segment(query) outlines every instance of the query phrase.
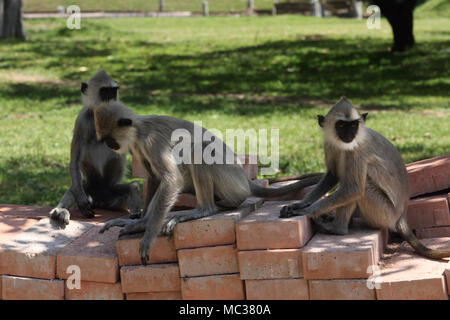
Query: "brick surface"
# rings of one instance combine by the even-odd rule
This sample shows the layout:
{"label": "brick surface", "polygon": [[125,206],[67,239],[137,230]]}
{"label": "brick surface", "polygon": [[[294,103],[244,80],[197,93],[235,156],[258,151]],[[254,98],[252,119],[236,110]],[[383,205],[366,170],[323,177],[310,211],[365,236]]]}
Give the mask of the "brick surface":
{"label": "brick surface", "polygon": [[438,195],[440,196],[435,196],[415,199],[410,201],[407,212],[407,217],[408,223],[412,229],[440,226],[446,226],[450,225],[450,219],[449,206],[447,198],[447,195]]}
{"label": "brick surface", "polygon": [[229,211],[224,212],[204,218],[180,223],[175,227],[174,235],[175,245],[176,249],[187,248],[191,248],[231,244],[236,242],[236,222],[250,214],[253,211],[261,206],[264,201],[260,198],[256,198],[252,197],[243,202],[239,208]]}
{"label": "brick surface", "polygon": [[179,195],[175,204],[174,207],[183,208],[195,208],[197,205],[197,200],[195,195],[190,194],[186,193],[183,193]]}
{"label": "brick surface", "polygon": [[450,237],[450,226],[446,226],[444,227],[437,227],[431,228],[417,229],[415,230],[416,234],[416,235],[419,239],[430,238]]}
{"label": "brick surface", "polygon": [[72,265],[76,265],[80,268],[82,281],[91,281],[109,283],[117,283],[119,274],[119,268],[116,250],[116,242],[120,229],[119,227],[115,227],[103,233],[99,233],[101,226],[96,226],[68,245],[59,252],[57,256],[57,277],[61,279],[66,279],[73,274],[67,272],[67,268]]}
{"label": "brick surface", "polygon": [[308,300],[309,298],[308,285],[307,280],[301,279],[278,279],[274,280],[245,280],[247,300]]}
{"label": "brick surface", "polygon": [[376,298],[374,289],[368,289],[367,280],[353,279],[346,279],[344,280],[311,280],[309,284],[310,288],[310,299],[313,300],[375,300]]}
{"label": "brick surface", "polygon": [[64,280],[45,280],[41,279],[27,278],[3,275],[2,278],[2,296],[4,300],[64,300]]}
{"label": "brick surface", "polygon": [[12,216],[14,215],[6,215],[0,214],[0,244],[5,242],[10,239],[14,237],[23,231],[37,223],[39,220],[31,218]]}
{"label": "brick surface", "polygon": [[54,279],[56,272],[56,255],[66,246],[71,242],[93,227],[93,224],[82,222],[72,221],[69,225],[62,227],[57,223],[47,218],[45,218],[11,239],[5,242],[0,245],[0,274],[4,274],[45,279]]}
{"label": "brick surface", "polygon": [[[423,300],[448,299],[448,294],[445,283],[444,274],[447,263],[445,260],[433,260],[424,258],[414,253],[412,248],[405,244],[395,246],[393,250],[394,254],[381,260],[381,275],[374,277],[376,288],[377,299],[382,300]],[[441,248],[450,248],[450,238],[437,238],[435,239],[427,239],[421,241],[426,245],[434,249]]]}
{"label": "brick surface", "polygon": [[183,300],[244,300],[245,298],[244,285],[238,274],[232,274],[228,275],[216,275],[199,277],[185,278],[181,279],[181,289]]}
{"label": "brick surface", "polygon": [[238,250],[244,250],[267,249],[279,249],[298,248],[304,246],[309,240],[313,234],[309,218],[303,217],[295,217],[284,219],[279,219],[279,211],[284,206],[292,203],[295,201],[285,202],[267,201],[262,207],[239,222],[236,227]]}
{"label": "brick surface", "polygon": [[132,176],[135,178],[147,178],[148,176],[147,172],[146,171],[141,165],[137,159],[136,157],[132,157]]}
{"label": "brick surface", "polygon": [[450,154],[442,156],[411,163],[406,166],[410,182],[411,197],[443,190],[450,188]]}
{"label": "brick surface", "polygon": [[378,230],[356,230],[354,229],[349,231],[348,235],[341,236],[335,235],[316,234],[306,247],[302,249],[303,274],[305,279],[335,279],[368,278],[372,273],[368,272],[368,267],[378,263],[381,251],[382,243],[382,232]]}
{"label": "brick surface", "polygon": [[122,300],[124,299],[120,283],[107,283],[93,282],[81,281],[80,289],[72,288],[74,289],[69,289],[66,284],[65,289],[65,299],[68,300]]}
{"label": "brick surface", "polygon": [[29,218],[40,219],[48,217],[49,213],[52,208],[48,207],[34,206],[21,205],[7,204],[0,204],[0,215],[7,216],[5,215],[25,218]]}
{"label": "brick surface", "polygon": [[275,279],[296,278],[300,278],[303,276],[302,267],[301,249],[275,249],[273,250],[263,250],[241,251],[238,254],[240,274],[241,274],[241,279]]}
{"label": "brick surface", "polygon": [[[138,265],[142,263],[139,254],[139,244],[142,237],[143,233],[129,235],[123,236],[122,235],[116,243],[117,253],[120,266],[133,265]],[[172,238],[160,236],[161,237],[157,237],[150,251],[149,258],[146,264],[161,263],[177,262],[177,257],[174,243]]]}
{"label": "brick surface", "polygon": [[175,263],[171,263],[169,264],[154,264],[143,266],[127,266],[121,267],[120,273],[122,285],[122,291],[125,293],[136,293],[176,291],[180,291],[180,283],[179,266]]}
{"label": "brick surface", "polygon": [[182,299],[181,295],[181,291],[174,291],[172,292],[164,292],[142,293],[127,293],[126,295],[126,299],[129,300],[180,300]]}
{"label": "brick surface", "polygon": [[235,273],[239,272],[239,268],[237,258],[237,250],[235,245],[224,245],[222,246],[206,247],[190,249],[184,249],[178,250],[178,254],[180,273],[181,277],[187,277],[221,274]]}

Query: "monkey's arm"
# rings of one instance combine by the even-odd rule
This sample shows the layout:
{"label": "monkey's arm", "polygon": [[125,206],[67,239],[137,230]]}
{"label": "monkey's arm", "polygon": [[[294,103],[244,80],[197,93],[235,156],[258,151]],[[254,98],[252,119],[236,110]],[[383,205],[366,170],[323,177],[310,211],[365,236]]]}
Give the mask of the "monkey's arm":
{"label": "monkey's arm", "polygon": [[81,158],[82,128],[81,123],[78,118],[75,124],[74,134],[71,143],[70,168],[71,179],[72,181],[71,192],[72,192],[78,207],[83,214],[88,217],[93,217],[94,213],[91,208],[89,202],[88,198],[82,184],[81,170],[80,166]]}
{"label": "monkey's arm", "polygon": [[329,169],[326,174],[322,178],[314,189],[309,193],[308,193],[304,199],[298,202],[288,206],[283,207],[280,212],[280,218],[286,218],[295,215],[299,215],[295,212],[305,208],[309,207],[321,197],[326,193],[332,189],[338,182],[337,178]]}
{"label": "monkey's arm", "polygon": [[346,175],[345,180],[341,181],[338,189],[330,195],[314,203],[305,209],[303,215],[310,215],[319,216],[340,207],[347,205],[360,199],[364,195],[367,172],[367,163],[363,161],[356,164],[358,160],[352,161],[354,159],[347,159],[346,164]]}
{"label": "monkey's arm", "polygon": [[149,256],[149,251],[160,230],[165,217],[175,203],[179,194],[182,190],[183,184],[183,178],[177,166],[170,153],[162,151],[160,151],[163,155],[151,163],[153,171],[160,177],[160,183],[145,213],[145,232],[140,244],[139,250],[141,259],[144,265]]}
{"label": "monkey's arm", "polygon": [[337,185],[338,181],[337,177],[330,171],[327,171],[326,175],[321,179],[317,185],[311,192],[307,194],[303,200],[301,202],[305,204],[305,206],[308,206],[315,202],[319,199],[325,194],[329,191],[335,186]]}

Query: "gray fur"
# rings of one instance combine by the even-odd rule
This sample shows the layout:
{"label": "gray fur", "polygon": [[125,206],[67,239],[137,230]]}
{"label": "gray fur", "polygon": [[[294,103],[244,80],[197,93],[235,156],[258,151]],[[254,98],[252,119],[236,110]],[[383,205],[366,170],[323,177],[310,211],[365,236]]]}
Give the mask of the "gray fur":
{"label": "gray fur", "polygon": [[76,204],[85,217],[94,217],[93,208],[123,209],[125,203],[134,217],[140,216],[141,200],[138,183],[123,184],[119,183],[123,176],[125,169],[125,155],[119,155],[107,147],[104,143],[97,141],[94,120],[93,108],[106,103],[99,98],[99,87],[117,86],[116,82],[110,78],[104,70],[99,70],[87,83],[87,88],[83,95],[83,107],[76,119],[73,136],[71,144],[70,169],[72,184],[56,207],[50,211],[50,217],[65,224],[69,223],[70,215],[67,209]]}
{"label": "gray fur", "polygon": [[[147,262],[149,250],[161,229],[163,234],[171,234],[177,223],[209,216],[227,208],[236,208],[248,197],[252,195],[265,197],[276,196],[317,183],[321,175],[306,178],[288,186],[278,189],[261,187],[248,179],[242,166],[236,162],[237,157],[227,145],[223,143],[223,150],[215,157],[225,160],[227,153],[232,154],[234,158],[234,164],[190,164],[182,163],[177,165],[171,151],[175,144],[171,139],[173,131],[177,129],[186,129],[193,138],[195,124],[185,120],[164,116],[138,116],[120,102],[111,102],[106,106],[95,109],[95,119],[98,130],[99,140],[108,137],[114,139],[120,147],[116,152],[123,154],[131,151],[147,171],[155,176],[159,183],[155,193],[146,210],[145,216],[137,221],[112,220],[106,223],[101,233],[113,226],[122,226],[121,235],[146,231],[140,243],[140,255],[143,263]],[[182,215],[175,216],[164,223],[164,219],[175,203],[180,192],[186,192],[196,195],[198,206],[194,209]],[[132,120],[132,125],[126,127],[118,126],[119,119],[128,119]],[[192,141],[190,158],[193,163],[195,145]],[[202,151],[208,144],[202,142]],[[202,132],[208,131],[204,128],[197,127]]]}
{"label": "gray fur", "polygon": [[[441,258],[450,256],[450,250],[432,250],[422,245],[416,237],[406,222],[406,212],[410,196],[408,175],[402,159],[396,148],[385,138],[375,131],[366,127],[363,119],[357,110],[343,97],[329,112],[322,123],[324,135],[325,160],[327,168],[327,173],[313,190],[301,201],[292,205],[283,207],[280,213],[280,217],[286,217],[302,215],[311,216],[322,230],[335,234],[346,234],[352,214],[357,210],[365,221],[371,226],[382,229],[387,228],[400,233],[419,254],[431,258]],[[335,123],[339,120],[356,120],[359,119],[358,131],[352,142],[346,143],[339,139],[335,131]],[[318,217],[335,210],[334,219],[322,220]],[[320,198],[338,184],[338,189],[328,196]]]}

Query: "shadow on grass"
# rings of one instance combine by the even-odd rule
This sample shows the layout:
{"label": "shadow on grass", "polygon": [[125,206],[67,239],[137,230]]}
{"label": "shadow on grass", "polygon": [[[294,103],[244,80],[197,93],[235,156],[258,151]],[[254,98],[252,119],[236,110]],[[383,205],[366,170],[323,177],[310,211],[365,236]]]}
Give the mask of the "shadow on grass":
{"label": "shadow on grass", "polygon": [[[63,80],[84,81],[73,67],[82,64],[93,70],[107,64],[107,71],[123,85],[122,97],[125,102],[144,105],[166,102],[179,112],[200,112],[219,109],[222,113],[257,115],[271,113],[274,107],[279,106],[290,112],[313,105],[320,101],[330,105],[341,96],[359,100],[365,109],[408,110],[415,106],[402,102],[406,96],[446,96],[450,90],[450,83],[438,80],[443,76],[442,66],[447,63],[448,57],[443,50],[449,46],[449,41],[437,41],[418,44],[417,48],[403,54],[392,54],[385,50],[390,44],[389,40],[346,39],[328,38],[317,36],[298,39],[269,42],[259,45],[196,54],[166,53],[183,51],[183,45],[162,51],[162,47],[170,47],[176,45],[152,43],[140,40],[109,41],[104,39],[81,41],[75,38],[70,41],[33,42],[26,48],[41,57],[47,55],[50,50],[55,58],[47,62],[46,68],[59,70],[64,66],[69,66],[63,76]],[[51,98],[57,95],[66,95],[71,101],[79,99],[79,91],[74,89],[27,87],[21,85],[14,88],[13,94],[35,96],[38,100]],[[108,55],[120,52],[124,53],[109,61]],[[4,69],[15,62],[9,60],[7,64],[0,64]],[[378,97],[385,101],[378,103],[370,102]],[[250,105],[252,110],[242,110]],[[17,65],[25,62],[18,60]]]}

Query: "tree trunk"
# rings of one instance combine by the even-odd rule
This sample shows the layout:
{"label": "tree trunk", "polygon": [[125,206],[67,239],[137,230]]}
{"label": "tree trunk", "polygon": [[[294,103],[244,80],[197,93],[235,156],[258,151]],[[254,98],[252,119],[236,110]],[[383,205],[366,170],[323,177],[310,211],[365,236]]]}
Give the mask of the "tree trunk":
{"label": "tree trunk", "polygon": [[394,42],[392,49],[394,51],[403,51],[410,47],[414,46],[415,42],[413,31],[413,11],[416,4],[417,0],[374,0],[373,3],[379,6],[383,15],[386,17],[392,27]]}
{"label": "tree trunk", "polygon": [[23,25],[22,14],[22,0],[0,0],[0,38],[14,38],[25,39],[26,37],[25,30]]}

